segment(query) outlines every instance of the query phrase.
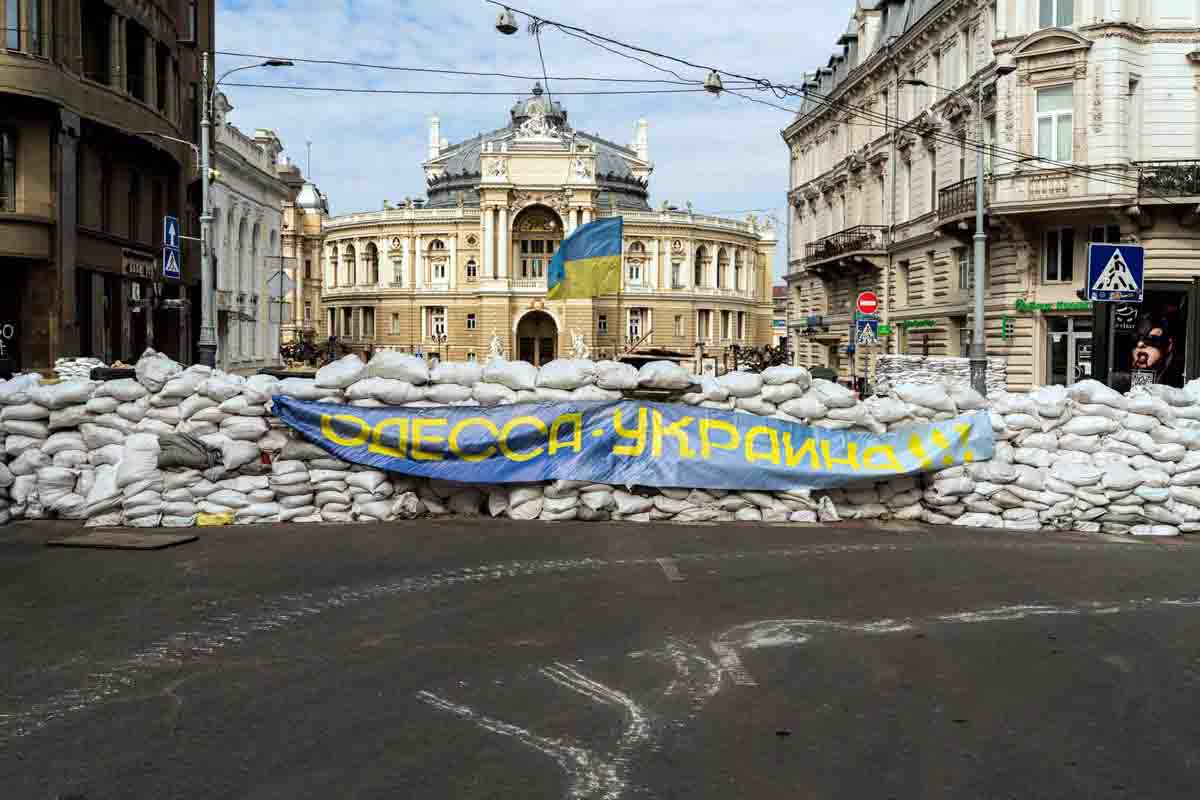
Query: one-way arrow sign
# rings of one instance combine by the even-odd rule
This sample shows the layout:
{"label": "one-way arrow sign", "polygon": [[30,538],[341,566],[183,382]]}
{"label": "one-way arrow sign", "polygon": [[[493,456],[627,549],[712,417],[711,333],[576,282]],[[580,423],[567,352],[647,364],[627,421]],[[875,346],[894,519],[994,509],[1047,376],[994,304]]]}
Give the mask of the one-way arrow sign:
{"label": "one-way arrow sign", "polygon": [[164,278],[177,279],[181,278],[180,236],[178,218],[171,216],[164,216],[163,251],[162,256],[163,272]]}

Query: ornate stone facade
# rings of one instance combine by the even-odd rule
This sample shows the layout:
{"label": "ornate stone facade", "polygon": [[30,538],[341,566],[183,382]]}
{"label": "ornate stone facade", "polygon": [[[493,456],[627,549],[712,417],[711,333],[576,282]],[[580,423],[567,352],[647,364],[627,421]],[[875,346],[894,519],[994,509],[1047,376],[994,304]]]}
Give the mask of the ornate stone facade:
{"label": "ornate stone facade", "polygon": [[[638,123],[633,146],[625,147],[569,127],[566,111],[536,87],[530,97],[514,105],[506,127],[451,146],[440,140],[440,121],[432,122],[426,173],[428,197],[378,211],[329,217],[319,213],[321,289],[317,319],[322,337],[335,335],[358,351],[390,349],[456,359],[485,358],[491,348],[538,364],[586,348],[594,356],[617,357],[663,351],[691,361],[701,344],[706,355],[721,356],[730,345],[757,346],[771,341],[771,277],[775,240],[773,229],[753,219],[738,221],[648,205],[650,163],[645,122]],[[616,213],[624,217],[623,287],[620,294],[592,299],[546,300],[546,274],[554,251],[578,226]]]}

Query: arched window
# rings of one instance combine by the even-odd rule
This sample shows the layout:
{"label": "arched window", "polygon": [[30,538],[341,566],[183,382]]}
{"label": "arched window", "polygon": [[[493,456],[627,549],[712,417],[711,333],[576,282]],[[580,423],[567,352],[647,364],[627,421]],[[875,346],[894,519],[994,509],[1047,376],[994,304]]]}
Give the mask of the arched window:
{"label": "arched window", "polygon": [[238,228],[238,233],[235,247],[236,259],[236,267],[235,274],[232,276],[231,287],[234,291],[241,291],[243,286],[243,279],[246,257],[245,253],[248,248],[248,228],[246,220],[243,218],[240,222]]}
{"label": "arched window", "polygon": [[707,248],[703,245],[697,248],[694,259],[694,263],[693,286],[697,288],[704,286],[704,268],[707,261]]}
{"label": "arched window", "polygon": [[329,288],[336,288],[338,285],[338,273],[339,255],[337,245],[332,245],[328,251],[327,266],[325,271],[326,277],[326,283]]}
{"label": "arched window", "polygon": [[745,286],[743,282],[743,261],[741,251],[735,251],[734,256],[734,288],[740,291],[744,290]]}
{"label": "arched window", "polygon": [[259,246],[261,234],[261,228],[259,224],[255,223],[250,241],[250,257],[246,272],[242,275],[240,289],[249,293],[254,293],[258,288],[256,284],[255,275],[256,268],[259,263]]}
{"label": "arched window", "polygon": [[367,261],[367,280],[372,285],[378,284],[379,280],[379,259],[377,246],[372,242],[367,245],[366,257]]}
{"label": "arched window", "polygon": [[548,266],[562,239],[562,222],[553,210],[543,206],[530,206],[520,212],[513,223],[513,236],[515,252],[513,260],[515,278],[530,281],[538,281],[546,277]]}
{"label": "arched window", "polygon": [[433,281],[446,281],[448,278],[448,258],[446,254],[446,247],[445,242],[439,239],[435,239],[430,242],[428,249],[430,274]]}
{"label": "arched window", "polygon": [[727,249],[723,247],[718,249],[717,258],[716,283],[716,288],[727,288],[727,272],[729,265],[729,258]]}
{"label": "arched window", "polygon": [[639,242],[634,242],[629,246],[626,260],[627,266],[627,278],[629,283],[635,285],[641,284],[643,276],[643,272],[645,264],[645,247],[643,243]]}
{"label": "arched window", "polygon": [[466,264],[466,279],[470,282],[476,281],[478,277],[478,268],[477,263],[474,259],[470,259]]}
{"label": "arched window", "polygon": [[351,286],[357,284],[357,272],[356,250],[353,244],[347,244],[345,248],[343,259],[344,267],[344,283]]}

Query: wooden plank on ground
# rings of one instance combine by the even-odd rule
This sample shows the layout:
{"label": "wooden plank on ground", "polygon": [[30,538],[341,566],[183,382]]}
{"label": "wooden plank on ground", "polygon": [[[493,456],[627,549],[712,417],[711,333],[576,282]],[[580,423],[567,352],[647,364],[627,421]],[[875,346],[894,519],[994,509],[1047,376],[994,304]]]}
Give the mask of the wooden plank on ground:
{"label": "wooden plank on ground", "polygon": [[135,550],[160,550],[192,542],[198,539],[197,534],[102,530],[96,530],[82,534],[48,541],[46,546],[81,548]]}

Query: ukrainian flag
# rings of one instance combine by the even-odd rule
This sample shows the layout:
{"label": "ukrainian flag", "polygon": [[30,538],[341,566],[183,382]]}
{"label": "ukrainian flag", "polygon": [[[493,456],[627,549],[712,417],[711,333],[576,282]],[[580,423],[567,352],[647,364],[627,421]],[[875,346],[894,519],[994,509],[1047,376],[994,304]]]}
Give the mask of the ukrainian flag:
{"label": "ukrainian flag", "polygon": [[547,299],[587,298],[616,294],[620,291],[622,254],[623,217],[617,216],[595,221],[582,226],[564,240],[549,264]]}

